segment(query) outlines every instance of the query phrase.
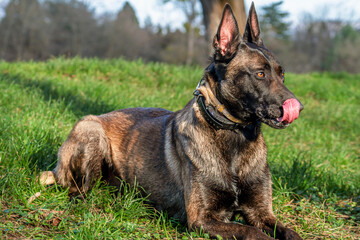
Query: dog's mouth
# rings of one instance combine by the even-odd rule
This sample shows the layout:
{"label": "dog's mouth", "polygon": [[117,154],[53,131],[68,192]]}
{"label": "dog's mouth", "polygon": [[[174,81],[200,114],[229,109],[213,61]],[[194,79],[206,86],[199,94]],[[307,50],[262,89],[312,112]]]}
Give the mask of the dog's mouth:
{"label": "dog's mouth", "polygon": [[275,118],[270,118],[264,117],[260,117],[261,121],[266,124],[273,128],[280,129],[286,128],[286,127],[290,125],[290,123],[284,122],[280,120],[283,117]]}
{"label": "dog's mouth", "polygon": [[295,120],[299,117],[300,112],[303,108],[301,104],[297,99],[291,98],[292,99],[288,99],[283,103],[282,108],[275,112],[277,112],[276,117],[272,114],[265,114],[262,112],[258,112],[258,116],[260,117],[262,121],[271,127],[279,129],[285,128],[288,126]]}
{"label": "dog's mouth", "polygon": [[285,128],[291,124],[287,122],[283,122],[281,119],[284,117],[279,117],[281,118],[271,119],[270,120],[270,124],[265,122],[265,123],[274,128],[282,129]]}

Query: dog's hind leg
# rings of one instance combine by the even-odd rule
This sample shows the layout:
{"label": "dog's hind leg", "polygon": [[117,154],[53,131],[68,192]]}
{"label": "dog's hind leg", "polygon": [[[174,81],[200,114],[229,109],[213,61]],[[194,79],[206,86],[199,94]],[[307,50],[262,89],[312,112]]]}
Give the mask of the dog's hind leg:
{"label": "dog's hind leg", "polygon": [[[110,144],[100,121],[98,117],[90,115],[80,120],[74,127],[66,140],[59,150],[58,155],[58,163],[56,167],[52,172],[55,181],[62,186],[70,188],[70,193],[76,193],[85,192],[89,190],[94,182],[101,177],[102,170],[104,163],[111,167],[110,152]],[[44,176],[44,183],[52,183],[53,179],[51,174],[45,172],[41,175]]]}

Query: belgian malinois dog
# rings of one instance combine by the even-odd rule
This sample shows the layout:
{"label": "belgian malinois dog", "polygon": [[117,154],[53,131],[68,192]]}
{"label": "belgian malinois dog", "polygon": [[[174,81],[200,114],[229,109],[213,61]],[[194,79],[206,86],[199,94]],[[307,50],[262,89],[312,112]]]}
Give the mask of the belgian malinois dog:
{"label": "belgian malinois dog", "polygon": [[[39,180],[44,184],[56,183],[69,188],[72,193],[87,192],[97,179],[101,178],[112,184],[119,184],[120,179],[132,184],[136,181],[149,194],[148,199],[157,209],[187,224],[189,229],[202,229],[212,237],[219,235],[228,239],[272,239],[273,233],[280,239],[302,239],[299,235],[279,222],[273,214],[271,177],[267,161],[267,150],[261,130],[261,123],[280,129],[286,127],[296,119],[303,107],[293,94],[284,86],[284,70],[276,58],[263,44],[255,8],[252,3],[243,37],[239,35],[238,26],[230,6],[225,6],[220,24],[213,41],[214,53],[212,62],[205,70],[203,77],[194,92],[194,96],[182,110],[175,112],[154,108],[136,108],[119,110],[98,116],[89,115],[80,120],[74,127],[66,141],[59,150],[57,167],[52,171],[43,172]],[[248,225],[239,224],[231,221],[236,213],[241,213]]]}

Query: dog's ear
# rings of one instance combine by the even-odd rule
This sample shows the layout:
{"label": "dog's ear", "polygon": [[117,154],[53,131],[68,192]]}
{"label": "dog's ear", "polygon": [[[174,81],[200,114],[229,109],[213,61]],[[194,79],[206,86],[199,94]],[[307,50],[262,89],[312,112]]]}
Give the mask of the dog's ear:
{"label": "dog's ear", "polygon": [[236,51],[239,41],[239,32],[237,22],[235,18],[231,8],[229,4],[226,4],[224,8],[222,18],[220,23],[216,34],[213,40],[213,46],[215,50],[215,54],[222,58],[228,58],[232,56]]}
{"label": "dog's ear", "polygon": [[248,42],[256,44],[260,46],[264,45],[263,44],[262,40],[260,37],[260,29],[257,15],[253,1],[252,3],[249,12],[247,22],[244,33],[243,38],[245,42]]}

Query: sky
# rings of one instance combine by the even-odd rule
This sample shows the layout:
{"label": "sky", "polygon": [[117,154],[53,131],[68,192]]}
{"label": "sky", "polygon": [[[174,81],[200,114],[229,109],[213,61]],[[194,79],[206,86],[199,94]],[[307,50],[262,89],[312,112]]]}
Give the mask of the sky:
{"label": "sky", "polygon": [[[288,21],[292,22],[293,27],[297,25],[303,17],[306,12],[310,13],[314,16],[319,18],[334,19],[341,19],[347,21],[356,21],[360,22],[360,0],[284,0],[283,7],[282,9],[290,13]],[[163,0],[129,0],[130,4],[134,7],[137,16],[141,25],[143,26],[147,18],[150,18],[153,24],[164,26],[169,25],[173,29],[178,28],[182,28],[185,18],[179,8],[170,3],[163,4]],[[96,13],[100,14],[104,12],[111,12],[115,13],[121,9],[126,0],[83,0],[95,9]],[[268,5],[279,0],[253,0],[258,13],[262,6]],[[252,0],[245,0],[247,11],[251,4]]]}

